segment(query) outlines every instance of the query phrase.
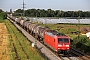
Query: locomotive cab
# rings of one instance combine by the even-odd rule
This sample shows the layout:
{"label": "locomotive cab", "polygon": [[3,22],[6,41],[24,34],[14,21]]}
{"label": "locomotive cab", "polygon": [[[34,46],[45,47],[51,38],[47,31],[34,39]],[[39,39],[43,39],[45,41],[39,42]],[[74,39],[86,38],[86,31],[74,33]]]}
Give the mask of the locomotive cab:
{"label": "locomotive cab", "polygon": [[63,52],[68,52],[70,49],[70,38],[66,36],[63,36],[56,39],[58,39],[58,43],[57,41],[58,45],[57,47],[58,53]]}
{"label": "locomotive cab", "polygon": [[56,32],[45,32],[44,39],[44,43],[48,46],[54,51],[58,53],[65,52],[69,51],[70,49],[70,38],[69,37],[65,35],[60,33],[58,36]]}

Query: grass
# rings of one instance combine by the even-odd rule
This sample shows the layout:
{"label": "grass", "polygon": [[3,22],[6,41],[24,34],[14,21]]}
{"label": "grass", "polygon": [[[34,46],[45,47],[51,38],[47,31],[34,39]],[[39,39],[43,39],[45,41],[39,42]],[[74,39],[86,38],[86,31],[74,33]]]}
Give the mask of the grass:
{"label": "grass", "polygon": [[[7,20],[5,20],[5,22],[8,29],[8,32],[12,36],[13,42],[14,42],[16,49],[17,50],[18,54],[21,59],[21,60],[27,60],[27,58],[24,52],[22,50],[20,45],[18,41],[19,40],[24,50],[27,54],[29,56],[30,60],[46,60],[40,55],[40,53],[34,48],[31,47],[31,43],[27,39],[25,36],[23,36],[23,34],[20,31],[17,30],[17,28],[12,23],[10,23],[10,21]],[[15,57],[15,52],[14,51],[12,51],[13,49],[12,47],[14,47],[12,46],[12,42],[9,37],[9,47],[11,51],[10,51],[11,60],[14,60],[14,57]],[[13,28],[14,32],[12,31]],[[16,36],[19,38],[17,39]],[[17,35],[15,36],[15,34]],[[8,25],[8,24],[10,24]],[[9,25],[11,25],[9,26]],[[10,26],[12,26],[10,27]]]}
{"label": "grass", "polygon": [[1,17],[0,19],[0,23],[2,23],[4,21]]}

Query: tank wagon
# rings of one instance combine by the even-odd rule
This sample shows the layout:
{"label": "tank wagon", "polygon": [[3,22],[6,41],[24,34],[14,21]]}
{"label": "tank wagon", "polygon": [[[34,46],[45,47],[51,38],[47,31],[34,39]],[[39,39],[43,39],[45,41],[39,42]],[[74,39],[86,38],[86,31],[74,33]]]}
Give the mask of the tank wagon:
{"label": "tank wagon", "polygon": [[27,32],[29,30],[29,26],[31,23],[32,22],[24,21],[23,23],[23,27]]}
{"label": "tank wagon", "polygon": [[24,22],[27,20],[22,20],[20,21],[20,25],[23,29],[24,27]]}
{"label": "tank wagon", "polygon": [[15,22],[20,25],[20,23],[21,19],[19,18],[17,18],[16,17]]}
{"label": "tank wagon", "polygon": [[29,33],[33,35],[34,37],[40,41],[41,41],[49,47],[54,51],[58,53],[61,53],[62,51],[66,51],[66,52],[70,50],[70,37],[65,35],[61,33],[59,33],[53,30],[43,27],[38,25],[25,20],[17,19],[19,18],[14,18],[14,17],[10,15],[6,15],[9,16],[7,17],[11,19],[24,29]]}

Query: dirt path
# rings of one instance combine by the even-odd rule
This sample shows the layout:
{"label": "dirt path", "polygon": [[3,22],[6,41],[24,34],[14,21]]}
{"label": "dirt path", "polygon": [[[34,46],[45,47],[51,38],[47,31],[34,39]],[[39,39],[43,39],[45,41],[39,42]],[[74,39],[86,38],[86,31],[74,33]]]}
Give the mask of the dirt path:
{"label": "dirt path", "polygon": [[9,60],[8,47],[8,38],[7,31],[6,27],[4,23],[0,23],[0,60]]}

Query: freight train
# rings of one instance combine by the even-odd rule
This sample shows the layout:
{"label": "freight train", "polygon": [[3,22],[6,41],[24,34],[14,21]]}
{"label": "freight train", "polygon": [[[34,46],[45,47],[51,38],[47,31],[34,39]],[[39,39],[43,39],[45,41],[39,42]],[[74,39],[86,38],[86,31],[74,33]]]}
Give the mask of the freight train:
{"label": "freight train", "polygon": [[33,23],[26,20],[23,20],[19,18],[17,18],[11,15],[7,14],[7,18],[13,21],[24,29],[30,34],[32,35],[38,40],[42,42],[44,42],[42,43],[46,45],[53,50],[55,52],[59,53],[60,54],[62,52],[66,52],[70,51],[70,37],[65,35],[66,34],[59,33],[53,30],[43,27]]}

